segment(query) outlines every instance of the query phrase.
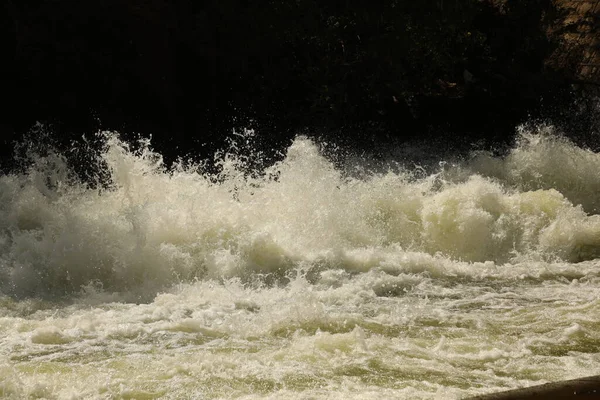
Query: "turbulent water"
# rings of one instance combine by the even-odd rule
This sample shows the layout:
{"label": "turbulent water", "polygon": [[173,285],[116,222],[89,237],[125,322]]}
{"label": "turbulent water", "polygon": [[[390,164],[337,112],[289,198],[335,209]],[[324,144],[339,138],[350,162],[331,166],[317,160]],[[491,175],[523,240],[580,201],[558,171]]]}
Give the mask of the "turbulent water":
{"label": "turbulent water", "polygon": [[540,129],[536,132],[523,131],[516,146],[501,158],[479,152],[460,162],[433,163],[423,166],[396,163],[369,169],[356,162],[344,164],[325,156],[317,142],[298,136],[279,162],[259,172],[248,169],[250,157],[228,152],[218,156],[219,173],[207,173],[201,166],[182,163],[167,170],[159,154],[145,145],[134,151],[112,134],[103,134],[106,142],[100,160],[109,178],[95,189],[75,179],[60,155],[38,156],[25,172],[0,176],[0,398],[94,399],[265,399],[460,399],[477,394],[600,373],[600,155]]}

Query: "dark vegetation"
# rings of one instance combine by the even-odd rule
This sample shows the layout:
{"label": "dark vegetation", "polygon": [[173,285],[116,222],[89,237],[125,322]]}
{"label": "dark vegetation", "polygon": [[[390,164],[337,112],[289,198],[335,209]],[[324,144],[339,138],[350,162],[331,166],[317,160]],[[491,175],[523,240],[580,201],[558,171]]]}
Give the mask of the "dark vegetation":
{"label": "dark vegetation", "polygon": [[234,126],[258,127],[264,148],[279,149],[300,131],[313,132],[346,144],[369,148],[419,137],[442,137],[452,143],[482,141],[491,145],[510,141],[515,125],[532,117],[547,117],[568,102],[573,94],[567,74],[558,67],[547,68],[545,62],[557,43],[545,33],[561,16],[550,0],[401,0],[371,1],[269,0],[253,2],[245,0],[35,0],[0,0],[1,87],[5,103],[0,121],[3,168],[8,166],[12,145],[38,120],[52,125],[58,145],[66,146],[83,135],[105,129],[153,136],[153,144],[169,158],[186,153],[203,157],[213,153]]}

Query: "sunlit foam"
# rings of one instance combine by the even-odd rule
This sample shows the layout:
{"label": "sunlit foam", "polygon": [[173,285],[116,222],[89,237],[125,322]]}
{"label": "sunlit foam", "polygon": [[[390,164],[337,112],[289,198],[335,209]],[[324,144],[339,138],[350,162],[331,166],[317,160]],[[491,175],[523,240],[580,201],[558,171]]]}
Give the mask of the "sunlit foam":
{"label": "sunlit foam", "polygon": [[[600,185],[600,156],[548,133],[523,132],[518,145],[503,159],[480,154],[465,163],[425,176],[401,168],[354,178],[325,157],[316,142],[301,136],[296,138],[281,161],[263,170],[251,171],[249,159],[260,154],[219,153],[217,174],[206,172],[201,166],[181,163],[167,169],[160,154],[151,149],[149,141],[142,141],[134,151],[114,133],[103,132],[105,145],[99,161],[108,173],[107,188],[91,188],[73,177],[64,159],[56,153],[36,157],[28,171],[0,176],[0,256],[1,292],[15,296],[68,296],[90,287],[110,292],[153,293],[174,283],[234,277],[250,280],[262,277],[272,282],[285,281],[289,272],[298,269],[365,271],[375,268],[410,270],[412,263],[401,261],[415,253],[462,262],[491,262],[500,265],[526,260],[585,261],[600,256],[600,216],[587,214],[596,210]],[[254,132],[239,134],[243,141]]]}

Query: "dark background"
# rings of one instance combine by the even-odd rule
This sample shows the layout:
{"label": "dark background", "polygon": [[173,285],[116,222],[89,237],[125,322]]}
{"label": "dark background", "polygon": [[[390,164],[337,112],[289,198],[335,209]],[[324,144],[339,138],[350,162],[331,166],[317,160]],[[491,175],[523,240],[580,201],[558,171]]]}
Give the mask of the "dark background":
{"label": "dark background", "polygon": [[12,147],[38,120],[49,125],[57,148],[70,146],[84,135],[102,130],[117,130],[132,138],[137,133],[153,136],[153,144],[169,161],[178,155],[208,156],[222,146],[233,127],[256,127],[262,147],[273,150],[283,148],[295,134],[305,132],[353,147],[371,149],[416,138],[433,138],[455,143],[479,142],[488,147],[511,142],[516,124],[539,118],[572,128],[574,138],[584,140],[590,136],[589,105],[593,98],[583,93],[593,86],[574,80],[571,65],[547,62],[562,44],[560,35],[549,35],[549,29],[561,25],[565,17],[551,0],[509,0],[503,1],[449,0],[328,1],[318,0],[249,1],[245,0],[92,0],[0,0],[0,71],[3,102],[0,119],[2,168],[10,168]]}

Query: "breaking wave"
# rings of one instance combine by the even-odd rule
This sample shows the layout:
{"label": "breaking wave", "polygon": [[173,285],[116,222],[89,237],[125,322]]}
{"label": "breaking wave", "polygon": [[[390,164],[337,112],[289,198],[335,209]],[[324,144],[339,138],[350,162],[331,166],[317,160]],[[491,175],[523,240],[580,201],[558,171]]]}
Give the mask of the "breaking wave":
{"label": "breaking wave", "polygon": [[[248,162],[253,156],[227,152],[218,155],[219,173],[210,173],[201,165],[181,162],[168,169],[147,140],[134,151],[114,133],[100,133],[105,144],[99,158],[109,178],[105,187],[92,187],[76,179],[61,154],[37,156],[27,171],[0,176],[0,292],[15,297],[58,297],[93,291],[126,292],[142,298],[152,298],[161,288],[183,282],[236,277],[246,281],[284,283],[300,269],[308,274],[339,270],[351,273],[380,269],[392,274],[425,271],[435,275],[523,274],[520,262],[579,262],[600,257],[600,154],[579,147],[552,132],[551,127],[541,127],[536,132],[521,130],[517,145],[503,158],[480,152],[460,163],[443,165],[428,175],[420,169],[395,167],[354,177],[323,154],[319,143],[306,137],[296,137],[282,160],[260,171],[249,171]],[[246,138],[254,134],[249,131],[239,135]]]}

